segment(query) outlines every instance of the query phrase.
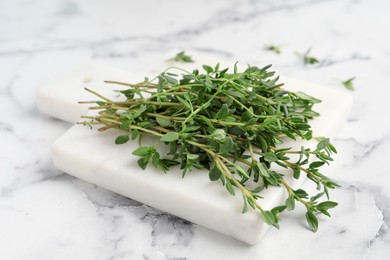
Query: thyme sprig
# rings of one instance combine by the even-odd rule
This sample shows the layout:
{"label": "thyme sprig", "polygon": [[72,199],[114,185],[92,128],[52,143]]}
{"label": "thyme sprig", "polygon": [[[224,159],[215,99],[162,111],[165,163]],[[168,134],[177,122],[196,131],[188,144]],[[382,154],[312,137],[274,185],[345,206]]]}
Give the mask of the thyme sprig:
{"label": "thyme sprig", "polygon": [[185,51],[182,51],[178,53],[173,58],[169,59],[169,60],[173,61],[186,63],[190,63],[194,62],[194,61],[191,56],[186,54]]}
{"label": "thyme sprig", "polygon": [[313,65],[319,63],[319,59],[315,57],[310,55],[311,49],[310,47],[304,54],[297,52],[295,53],[298,57],[302,59],[303,63],[306,65]]}
{"label": "thyme sprig", "polygon": [[350,78],[346,80],[342,81],[341,79],[340,82],[346,89],[353,91],[355,89],[354,87],[354,83],[353,83],[356,78],[357,77],[353,77],[351,78]]}
{"label": "thyme sprig", "polygon": [[[251,66],[239,73],[235,64],[232,73],[227,69],[220,69],[218,64],[214,67],[203,65],[204,74],[197,70],[190,72],[176,68],[167,69],[155,78],[136,84],[109,81],[108,83],[128,86],[127,90],[118,91],[126,97],[124,101],[112,101],[91,90],[87,89],[102,100],[81,103],[97,103],[91,109],[99,111],[98,115],[83,117],[89,120],[79,123],[86,125],[100,124],[99,132],[114,128],[124,131],[124,134],[117,137],[115,143],[120,145],[148,134],[157,138],[153,146],[140,145],[132,154],[139,157],[138,164],[143,170],[150,164],[166,173],[171,166],[180,165],[183,177],[194,168],[207,170],[210,181],[219,181],[233,197],[238,191],[243,197],[243,213],[247,212],[249,207],[259,212],[263,221],[278,228],[280,219],[279,214],[286,209],[293,210],[298,202],[307,209],[306,218],[312,230],[316,231],[318,227],[317,212],[330,217],[329,210],[338,204],[329,200],[329,190],[339,186],[319,171],[321,167],[333,160],[331,156],[336,150],[327,137],[313,138],[309,120],[320,115],[312,109],[320,100],[301,92],[291,92],[283,89],[274,72],[269,71],[270,65],[262,68]],[[287,190],[288,196],[284,204],[271,209],[265,209],[261,204],[260,191],[272,186]],[[308,178],[316,185],[318,193],[310,195],[302,189],[293,189],[285,179],[285,175],[291,175],[295,178]],[[317,140],[318,144],[315,148],[302,147],[298,149],[281,146],[287,139],[296,140]],[[169,152],[166,156],[158,150],[159,143],[169,146]],[[320,202],[324,194],[328,199]],[[282,168],[286,169],[286,173],[281,173]]]}
{"label": "thyme sprig", "polygon": [[281,54],[282,50],[281,52],[282,45],[268,44],[264,46],[264,49],[267,51],[273,52],[277,54]]}

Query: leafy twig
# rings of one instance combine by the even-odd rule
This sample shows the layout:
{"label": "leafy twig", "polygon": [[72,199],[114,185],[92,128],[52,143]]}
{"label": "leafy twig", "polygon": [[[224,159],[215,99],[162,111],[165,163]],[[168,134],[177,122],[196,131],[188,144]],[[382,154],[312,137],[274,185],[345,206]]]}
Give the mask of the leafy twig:
{"label": "leafy twig", "polygon": [[277,54],[281,54],[281,48],[282,46],[280,45],[268,44],[264,46],[264,49],[267,51],[273,52]]}
{"label": "leafy twig", "polygon": [[309,48],[304,54],[297,52],[296,51],[296,55],[302,59],[305,65],[313,65],[317,63],[319,63],[319,61],[316,57],[309,55],[311,51],[311,48]]}
{"label": "leafy twig", "polygon": [[175,57],[171,59],[168,60],[179,62],[188,63],[194,62],[194,61],[191,56],[188,55],[184,52],[186,51],[182,51],[178,53],[177,53]]}

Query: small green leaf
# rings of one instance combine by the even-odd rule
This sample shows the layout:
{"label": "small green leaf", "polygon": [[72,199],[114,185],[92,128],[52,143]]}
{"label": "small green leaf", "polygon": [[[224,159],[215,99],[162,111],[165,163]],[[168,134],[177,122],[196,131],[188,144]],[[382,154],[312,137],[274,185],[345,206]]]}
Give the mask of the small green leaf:
{"label": "small green leaf", "polygon": [[270,177],[269,169],[266,167],[264,163],[257,163],[257,166],[261,174],[266,177]]}
{"label": "small green leaf", "polygon": [[192,108],[191,104],[190,103],[179,96],[177,95],[175,98],[179,100],[180,104],[181,103],[187,108],[191,110]]}
{"label": "small green leaf", "polygon": [[152,147],[142,146],[144,147],[140,147],[133,151],[132,154],[138,156],[143,157],[150,153],[151,149],[153,149]]}
{"label": "small green leaf", "polygon": [[199,156],[198,154],[194,154],[188,153],[187,155],[187,159],[192,160],[194,160],[200,157]]}
{"label": "small green leaf", "polygon": [[318,168],[322,166],[322,164],[323,166],[325,162],[321,161],[317,161],[312,163],[309,165],[310,170],[311,169],[314,168]]}
{"label": "small green leaf", "polygon": [[159,168],[158,167],[160,163],[160,156],[158,152],[154,152],[152,158],[152,163],[155,168]]}
{"label": "small green leaf", "polygon": [[238,60],[234,65],[234,69],[233,73],[236,74],[237,74],[238,68],[237,70],[237,66]]}
{"label": "small green leaf", "polygon": [[313,102],[314,103],[318,103],[321,101],[305,93],[299,91],[294,93],[297,97],[298,97],[304,100]]}
{"label": "small green leaf", "polygon": [[166,142],[170,142],[175,141],[179,139],[179,133],[175,132],[171,132],[167,133],[160,138],[161,141]]}
{"label": "small green leaf", "polygon": [[202,66],[205,71],[209,74],[213,72],[213,68],[207,65],[204,65]]}
{"label": "small green leaf", "polygon": [[316,150],[319,151],[323,149],[330,143],[329,138],[323,138],[317,145],[317,146]]}
{"label": "small green leaf", "polygon": [[120,135],[122,136],[118,136],[115,140],[115,144],[123,144],[129,141],[130,139],[129,135]]}
{"label": "small green leaf", "polygon": [[228,115],[229,117],[229,106],[228,108],[227,104],[223,104],[221,108],[216,115],[216,118],[219,119],[223,119],[227,117]]}
{"label": "small green leaf", "polygon": [[294,191],[294,193],[297,197],[302,198],[307,198],[308,195],[307,192],[301,189],[298,189]]}
{"label": "small green leaf", "polygon": [[315,232],[318,230],[318,220],[317,218],[312,211],[308,210],[306,214],[306,219],[311,229]]}
{"label": "small green leaf", "polygon": [[216,131],[215,129],[211,135],[214,139],[220,141],[225,139],[226,137],[226,131],[225,133],[224,129],[216,129]]}
{"label": "small green leaf", "polygon": [[175,78],[165,74],[162,74],[163,78],[169,83],[173,85],[177,85],[178,83],[178,82]]}
{"label": "small green leaf", "polygon": [[336,202],[330,201],[327,201],[320,203],[316,206],[319,207],[320,207],[326,210],[336,207],[339,204]]}
{"label": "small green leaf", "polygon": [[276,155],[274,153],[270,152],[266,152],[265,154],[264,152],[264,160],[268,162],[273,162],[278,161],[278,159]]}
{"label": "small green leaf", "polygon": [[222,154],[226,154],[230,152],[232,152],[233,147],[234,149],[234,144],[233,140],[229,135],[224,141],[224,142],[219,152]]}
{"label": "small green leaf", "polygon": [[191,56],[185,54],[185,51],[180,51],[182,52],[177,53],[175,57],[174,56],[174,61],[180,62],[191,63],[189,62],[194,62],[191,57]]}
{"label": "small green leaf", "polygon": [[164,127],[172,125],[172,123],[170,119],[160,117],[156,117],[156,120],[159,125]]}
{"label": "small green leaf", "polygon": [[214,66],[214,70],[216,73],[219,69],[220,65],[220,63],[217,63],[215,67]]}
{"label": "small green leaf", "polygon": [[139,131],[137,129],[133,129],[131,132],[131,139],[134,140],[138,137]]}
{"label": "small green leaf", "polygon": [[264,222],[270,225],[275,225],[276,221],[275,217],[273,213],[269,211],[262,211],[261,217]]}
{"label": "small green leaf", "polygon": [[248,203],[246,198],[243,194],[244,205],[242,211],[243,214],[247,212],[248,210]]}
{"label": "small green leaf", "polygon": [[137,162],[140,168],[144,170],[146,169],[148,162],[148,160],[143,159],[145,158],[140,158]]}
{"label": "small green leaf", "polygon": [[221,177],[222,173],[220,169],[216,166],[214,166],[214,167],[210,169],[209,174],[209,178],[211,181],[215,181],[219,179]]}
{"label": "small green leaf", "polygon": [[293,168],[292,167],[293,172],[293,176],[296,180],[297,179],[301,176],[300,175],[301,170],[297,167]]}
{"label": "small green leaf", "polygon": [[284,211],[287,207],[288,206],[282,205],[281,206],[277,206],[272,209],[271,212],[272,213],[275,215],[276,215]]}
{"label": "small green leaf", "polygon": [[273,52],[277,54],[280,54],[281,52],[281,46],[278,46],[273,44],[269,44],[267,45],[263,48],[267,51]]}
{"label": "small green leaf", "polygon": [[235,194],[235,192],[233,186],[230,181],[231,180],[227,180],[226,184],[226,188],[231,195],[234,196]]}
{"label": "small green leaf", "polygon": [[354,90],[354,86],[353,82],[356,78],[357,77],[354,77],[350,78],[344,81],[341,81],[341,82],[344,86],[346,88],[349,90],[353,91]]}
{"label": "small green leaf", "polygon": [[321,197],[326,193],[324,192],[323,192],[316,194],[316,195],[311,197],[310,200],[311,201],[315,201]]}
{"label": "small green leaf", "polygon": [[245,178],[249,178],[249,176],[247,172],[240,166],[238,165],[233,166],[235,167],[240,176],[244,177]]}
{"label": "small green leaf", "polygon": [[287,210],[291,211],[292,210],[295,208],[295,199],[293,194],[290,194],[286,200],[285,203],[286,207],[287,205]]}
{"label": "small green leaf", "polygon": [[257,186],[256,188],[251,190],[252,193],[258,193],[264,189],[266,187],[262,186]]}

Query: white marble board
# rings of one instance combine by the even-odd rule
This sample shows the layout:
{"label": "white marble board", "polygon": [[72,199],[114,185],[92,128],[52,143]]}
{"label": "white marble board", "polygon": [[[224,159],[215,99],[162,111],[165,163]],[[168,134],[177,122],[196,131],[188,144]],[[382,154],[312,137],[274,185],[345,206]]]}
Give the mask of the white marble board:
{"label": "white marble board", "polygon": [[[139,168],[136,162],[138,158],[131,155],[131,151],[135,150],[138,144],[134,142],[127,145],[115,146],[113,142],[120,133],[116,131],[108,131],[104,133],[99,133],[81,125],[75,125],[52,145],[52,155],[56,167],[67,173],[115,192],[201,225],[249,244],[256,244],[270,227],[262,222],[257,213],[251,210],[245,214],[241,214],[242,202],[241,196],[231,197],[218,182],[210,182],[206,172],[196,171],[189,174],[182,180],[179,168],[174,168],[166,175],[150,166],[144,171]],[[83,65],[64,77],[57,78],[41,87],[38,91],[38,104],[42,111],[52,116],[72,122],[77,121],[79,117],[87,112],[87,106],[78,104],[80,100],[95,100],[96,98],[84,90],[84,85],[115,98],[121,98],[107,85],[102,82],[106,79],[129,82],[143,79],[138,75],[133,75],[129,72],[106,68],[93,64]],[[351,108],[352,100],[348,94],[294,79],[282,78],[286,89],[305,92],[322,100],[314,109],[322,115],[312,121],[315,136],[334,136],[343,124]],[[285,197],[282,189],[276,188],[271,188],[260,193],[265,198],[260,202],[267,210],[283,203]],[[199,67],[203,64],[216,64],[216,58],[191,53],[197,63],[183,64],[189,69]],[[292,174],[285,172],[288,180],[293,187],[300,187],[304,178],[297,180],[288,177]],[[177,65],[172,62],[166,62],[162,67]],[[150,77],[154,75],[147,74],[158,70],[144,73]],[[230,64],[225,61],[222,66]]]}

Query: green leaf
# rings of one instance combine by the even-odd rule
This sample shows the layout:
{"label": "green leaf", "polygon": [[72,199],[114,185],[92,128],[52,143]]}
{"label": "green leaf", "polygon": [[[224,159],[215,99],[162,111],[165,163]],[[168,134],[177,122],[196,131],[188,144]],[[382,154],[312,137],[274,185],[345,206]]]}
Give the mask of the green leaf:
{"label": "green leaf", "polygon": [[318,103],[321,101],[305,93],[299,91],[294,93],[297,97],[298,97],[304,100],[310,101],[314,103]]}
{"label": "green leaf", "polygon": [[185,62],[187,63],[194,62],[191,57],[191,56],[185,54],[185,51],[180,51],[182,52],[177,53],[175,57],[174,56],[174,61],[179,62]]}
{"label": "green leaf", "polygon": [[164,74],[163,76],[166,81],[167,79],[167,82],[173,85],[178,85],[178,81],[174,78],[170,76]]}
{"label": "green leaf", "polygon": [[187,155],[187,159],[192,160],[194,160],[200,157],[199,156],[198,154],[194,154],[188,153]]}
{"label": "green leaf", "polygon": [[245,127],[252,126],[250,125],[255,125],[257,122],[257,118],[254,118],[250,119],[247,123],[246,121]]}
{"label": "green leaf", "polygon": [[231,195],[234,196],[235,194],[235,192],[233,186],[230,181],[231,180],[227,180],[226,184],[226,188]]}
{"label": "green leaf", "polygon": [[341,81],[341,82],[344,86],[346,88],[349,90],[353,91],[354,90],[354,86],[353,82],[356,78],[357,77],[354,77],[350,78],[344,81]]}
{"label": "green leaf", "polygon": [[219,70],[220,64],[221,63],[217,63],[214,68],[214,71],[217,72]]}
{"label": "green leaf", "polygon": [[285,205],[286,205],[288,210],[290,211],[294,209],[295,207],[295,198],[293,194],[290,194],[287,199],[286,198]]}
{"label": "green leaf", "polygon": [[242,211],[243,214],[247,212],[248,210],[248,203],[246,198],[243,194],[244,205]]}
{"label": "green leaf", "polygon": [[174,97],[179,100],[180,104],[181,103],[187,108],[191,110],[192,110],[192,107],[189,102],[185,100],[179,96],[178,95]]}
{"label": "green leaf", "polygon": [[139,166],[139,167],[144,170],[146,169],[148,162],[148,160],[143,159],[145,158],[141,158],[137,161]]}
{"label": "green leaf", "polygon": [[325,162],[321,161],[317,161],[312,163],[309,165],[310,170],[311,169],[314,168],[318,168],[325,164]]}
{"label": "green leaf", "polygon": [[155,168],[159,168],[158,167],[160,163],[160,156],[158,152],[154,152],[152,158],[152,163]]}
{"label": "green leaf", "polygon": [[266,51],[275,52],[273,53],[280,54],[281,52],[281,46],[278,46],[273,44],[269,44],[264,47]]}
{"label": "green leaf", "polygon": [[209,74],[213,72],[213,68],[207,65],[204,65],[202,66],[205,71]]}
{"label": "green leaf", "polygon": [[201,126],[197,125],[199,126],[189,126],[185,125],[187,126],[182,130],[187,133],[189,132],[193,132],[199,129]]}
{"label": "green leaf", "polygon": [[266,167],[264,163],[257,163],[257,166],[261,174],[266,177],[270,177],[269,169]]}
{"label": "green leaf", "polygon": [[133,151],[132,154],[138,156],[143,157],[150,153],[150,151],[154,149],[155,148],[151,147],[143,146],[144,147],[140,147]]}
{"label": "green leaf", "polygon": [[317,58],[309,56],[305,56],[304,59],[304,63],[307,64],[315,64],[319,62],[319,60]]}
{"label": "green leaf", "polygon": [[282,206],[277,206],[272,209],[271,212],[272,213],[276,216],[278,214],[284,211],[287,207],[284,205],[280,205]]}
{"label": "green leaf", "polygon": [[229,135],[224,141],[224,142],[219,152],[222,154],[226,154],[230,152],[232,152],[233,147],[234,149],[234,144],[233,140]]}
{"label": "green leaf", "polygon": [[316,232],[318,229],[318,220],[317,218],[312,211],[308,210],[306,214],[306,219],[309,225],[312,230],[312,231]]}
{"label": "green leaf", "polygon": [[292,168],[293,172],[293,176],[296,180],[297,179],[300,177],[300,173],[301,171],[297,166],[296,168]]}
{"label": "green leaf", "polygon": [[211,181],[215,181],[219,179],[221,177],[222,173],[220,169],[216,166],[214,166],[214,167],[210,169],[209,174],[209,178]]}
{"label": "green leaf", "polygon": [[166,118],[156,117],[156,120],[159,125],[164,127],[172,125],[172,124],[171,120]]}
{"label": "green leaf", "polygon": [[224,129],[216,129],[216,131],[215,129],[211,135],[214,139],[220,141],[225,139],[226,137],[226,131],[225,133]]}
{"label": "green leaf", "polygon": [[317,145],[316,151],[319,151],[323,149],[330,143],[329,138],[323,138]]}
{"label": "green leaf", "polygon": [[166,142],[170,142],[175,141],[179,139],[179,133],[175,132],[171,132],[167,133],[160,138],[161,141]]}
{"label": "green leaf", "polygon": [[131,139],[134,140],[138,137],[139,131],[137,129],[133,129],[131,132]]}
{"label": "green leaf", "polygon": [[264,189],[266,187],[262,186],[257,186],[256,188],[251,190],[252,193],[258,193]]}
{"label": "green leaf", "polygon": [[235,167],[240,176],[247,178],[249,178],[249,176],[247,172],[240,166],[238,165],[233,166]]}
{"label": "green leaf", "polygon": [[252,106],[248,109],[251,110],[252,113],[248,112],[250,111],[246,111],[242,114],[241,118],[242,122],[247,122],[253,118],[252,112],[253,114],[253,108]]}
{"label": "green leaf", "polygon": [[324,192],[323,192],[316,194],[316,195],[311,197],[310,200],[311,201],[315,201],[321,197],[326,193]]}
{"label": "green leaf", "polygon": [[122,136],[118,136],[115,140],[115,144],[123,144],[129,141],[130,139],[129,135],[120,135]]}
{"label": "green leaf", "polygon": [[219,119],[223,119],[227,117],[228,115],[229,117],[229,106],[228,108],[227,104],[223,104],[221,108],[216,115],[216,118]]}
{"label": "green leaf", "polygon": [[319,203],[316,207],[316,209],[325,215],[329,217],[330,217],[330,213],[329,215],[328,210],[337,206],[338,204],[338,203],[331,201],[324,201],[326,202]]}
{"label": "green leaf", "polygon": [[326,210],[336,207],[339,204],[336,202],[330,201],[327,201],[320,203],[316,206],[322,208]]}
{"label": "green leaf", "polygon": [[302,198],[307,198],[308,195],[307,192],[301,189],[298,189],[294,191],[294,193],[297,197]]}
{"label": "green leaf", "polygon": [[262,211],[261,217],[264,222],[270,225],[274,225],[276,224],[276,220],[274,214],[272,212],[268,211]]}
{"label": "green leaf", "polygon": [[278,161],[278,159],[276,155],[274,153],[270,152],[265,152],[263,156],[264,156],[264,160],[268,162],[273,162]]}

